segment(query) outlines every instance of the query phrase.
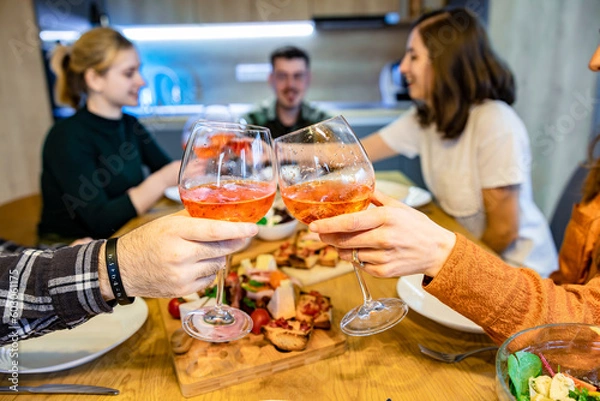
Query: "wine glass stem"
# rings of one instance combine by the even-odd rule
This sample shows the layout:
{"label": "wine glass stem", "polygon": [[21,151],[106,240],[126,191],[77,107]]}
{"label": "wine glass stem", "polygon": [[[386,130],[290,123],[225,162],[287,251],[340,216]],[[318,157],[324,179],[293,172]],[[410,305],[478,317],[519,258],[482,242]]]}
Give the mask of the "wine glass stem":
{"label": "wine glass stem", "polygon": [[363,303],[360,307],[358,311],[358,316],[365,318],[369,316],[372,312],[376,312],[385,309],[385,306],[380,302],[376,300],[374,302],[366,282],[362,275],[361,269],[356,263],[352,263],[352,266],[354,266],[354,273],[356,273],[356,277],[358,280],[358,284],[363,295]]}
{"label": "wine glass stem", "polygon": [[216,303],[215,307],[220,310],[222,306],[223,294],[225,286],[225,278],[228,273],[232,257],[232,254],[226,256],[226,262],[224,267],[218,270],[217,275],[217,284]]}
{"label": "wine glass stem", "polygon": [[363,296],[364,302],[364,304],[370,304],[372,301],[372,297],[360,270],[360,267],[353,263],[354,270]]}
{"label": "wine glass stem", "polygon": [[228,273],[232,258],[230,253],[226,258],[226,262],[224,267],[218,270],[217,275],[217,284],[216,303],[214,309],[205,315],[204,319],[206,323],[217,325],[232,324],[236,319],[226,310],[222,308],[223,295],[225,284],[225,278]]}

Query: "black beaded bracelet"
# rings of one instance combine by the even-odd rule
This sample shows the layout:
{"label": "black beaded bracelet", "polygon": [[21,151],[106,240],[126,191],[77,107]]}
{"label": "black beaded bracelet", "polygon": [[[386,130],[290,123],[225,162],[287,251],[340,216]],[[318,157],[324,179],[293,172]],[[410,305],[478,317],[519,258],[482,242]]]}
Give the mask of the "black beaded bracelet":
{"label": "black beaded bracelet", "polygon": [[107,240],[105,250],[106,264],[110,285],[116,300],[121,305],[128,305],[134,302],[135,298],[133,297],[128,297],[125,291],[120,274],[117,256],[117,244],[118,238],[112,238]]}

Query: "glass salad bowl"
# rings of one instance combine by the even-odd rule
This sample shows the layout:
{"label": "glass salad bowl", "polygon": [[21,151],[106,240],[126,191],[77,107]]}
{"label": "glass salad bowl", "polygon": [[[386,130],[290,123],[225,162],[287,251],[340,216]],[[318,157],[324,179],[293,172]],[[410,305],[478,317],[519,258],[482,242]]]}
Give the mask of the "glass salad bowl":
{"label": "glass salad bowl", "polygon": [[[569,391],[584,392],[590,395],[586,400],[591,401],[600,400],[600,331],[600,326],[572,323],[561,323],[544,325],[524,330],[512,336],[503,343],[496,356],[496,391],[499,401],[505,401],[542,399],[544,400],[569,399],[552,397],[563,391],[563,396],[569,396]],[[530,381],[529,377],[539,377]],[[573,385],[575,389],[569,390]]]}

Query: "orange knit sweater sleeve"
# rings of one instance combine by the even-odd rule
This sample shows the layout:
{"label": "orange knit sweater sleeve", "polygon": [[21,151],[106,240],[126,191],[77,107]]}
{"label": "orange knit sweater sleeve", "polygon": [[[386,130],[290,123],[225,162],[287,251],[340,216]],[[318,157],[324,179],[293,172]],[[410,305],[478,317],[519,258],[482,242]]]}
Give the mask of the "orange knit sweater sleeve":
{"label": "orange knit sweater sleeve", "polygon": [[424,286],[425,290],[449,306],[481,326],[498,345],[511,335],[521,330],[543,324],[563,322],[578,322],[600,324],[600,274],[583,285],[557,285],[550,279],[544,279],[531,269],[513,267],[474,244],[458,233],[456,245],[442,268],[434,279]]}

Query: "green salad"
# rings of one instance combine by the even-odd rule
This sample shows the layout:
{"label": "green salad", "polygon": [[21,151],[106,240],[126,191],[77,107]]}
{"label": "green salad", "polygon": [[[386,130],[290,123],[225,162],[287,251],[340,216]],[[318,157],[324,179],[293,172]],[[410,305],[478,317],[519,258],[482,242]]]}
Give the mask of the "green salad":
{"label": "green salad", "polygon": [[537,355],[526,351],[520,351],[508,356],[508,371],[511,392],[518,401],[600,401],[600,392],[597,386],[583,379],[576,378],[565,372],[560,372],[560,366],[554,371],[542,354]]}

